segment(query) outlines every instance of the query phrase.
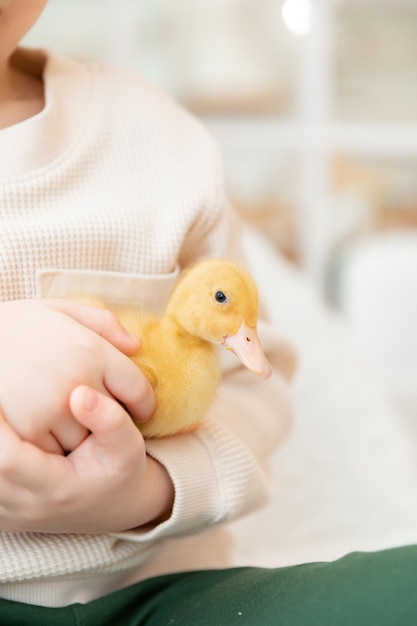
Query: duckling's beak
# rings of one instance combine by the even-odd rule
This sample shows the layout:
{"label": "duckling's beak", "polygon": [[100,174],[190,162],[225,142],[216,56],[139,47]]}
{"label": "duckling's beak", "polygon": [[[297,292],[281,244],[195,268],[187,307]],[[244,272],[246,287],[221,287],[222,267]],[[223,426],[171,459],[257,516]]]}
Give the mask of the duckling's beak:
{"label": "duckling's beak", "polygon": [[248,369],[266,379],[270,377],[272,372],[271,367],[263,351],[256,329],[248,326],[243,322],[236,334],[224,337],[223,344],[226,348],[234,353]]}

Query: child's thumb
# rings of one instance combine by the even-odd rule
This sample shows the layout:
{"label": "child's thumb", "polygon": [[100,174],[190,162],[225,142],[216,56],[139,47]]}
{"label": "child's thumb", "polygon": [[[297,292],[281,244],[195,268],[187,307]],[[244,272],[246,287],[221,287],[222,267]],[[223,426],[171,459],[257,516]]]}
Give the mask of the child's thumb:
{"label": "child's thumb", "polygon": [[106,448],[116,448],[121,445],[125,445],[132,439],[132,432],[138,432],[130,417],[123,407],[112,397],[107,396],[87,386],[82,385],[75,388],[72,392],[70,398],[70,409],[75,419],[92,432],[100,446]]}

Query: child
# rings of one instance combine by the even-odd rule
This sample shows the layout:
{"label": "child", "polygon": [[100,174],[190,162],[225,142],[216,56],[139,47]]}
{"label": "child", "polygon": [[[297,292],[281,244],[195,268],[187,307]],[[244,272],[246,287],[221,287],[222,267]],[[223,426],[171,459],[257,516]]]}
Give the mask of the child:
{"label": "child", "polygon": [[[279,372],[268,384],[240,368],[232,356],[225,372],[226,381],[206,423],[197,434],[145,443],[114,396],[138,419],[148,419],[155,400],[145,379],[127,356],[139,346],[117,323],[94,309],[61,299],[73,290],[96,293],[107,299],[160,310],[181,268],[203,256],[237,256],[237,225],[223,195],[218,149],[198,123],[140,77],[98,65],[81,65],[44,52],[16,48],[19,41],[45,6],[45,1],[0,2],[1,79],[0,138],[1,213],[0,218],[1,279],[0,332],[1,373],[0,394],[3,416],[0,461],[2,480],[0,526],[10,532],[0,534],[1,552],[9,557],[1,566],[2,598],[53,606],[94,599],[140,578],[141,565],[162,538],[196,532],[250,510],[265,500],[266,486],[259,460],[275,447],[289,420],[290,406],[286,384]],[[279,346],[265,327],[271,361],[279,364]]]}
{"label": "child", "polygon": [[[268,385],[225,358],[224,382],[205,422],[197,433],[145,443],[131,419],[148,420],[154,405],[152,390],[128,357],[139,346],[109,314],[61,299],[73,290],[90,291],[106,299],[160,309],[180,269],[202,256],[239,257],[238,226],[223,194],[219,151],[198,123],[140,77],[99,65],[81,65],[46,52],[19,49],[18,42],[46,5],[45,0],[0,0],[0,407],[0,577],[0,624],[221,624],[275,624],[303,610],[295,591],[302,590],[307,614],[313,619],[311,605],[332,586],[320,587],[311,571],[243,569],[179,574],[139,582],[143,565],[164,538],[195,533],[246,512],[263,503],[267,492],[261,461],[274,449],[288,426],[291,412],[286,380],[292,374],[292,352],[265,324],[261,330],[275,373]],[[331,577],[333,587],[346,578],[344,566],[336,566]]]}

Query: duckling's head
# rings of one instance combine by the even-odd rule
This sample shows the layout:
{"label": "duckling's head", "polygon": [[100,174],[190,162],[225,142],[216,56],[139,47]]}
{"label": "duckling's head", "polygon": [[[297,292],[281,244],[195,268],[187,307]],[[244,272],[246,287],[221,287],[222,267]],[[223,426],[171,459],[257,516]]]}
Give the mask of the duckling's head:
{"label": "duckling's head", "polygon": [[229,261],[214,259],[206,259],[186,270],[172,293],[166,308],[166,314],[174,318],[179,326],[190,335],[212,343],[222,344],[237,355],[245,366],[265,378],[270,376],[271,368],[263,352],[256,330],[258,315],[258,291],[255,283],[251,276],[239,266]]}

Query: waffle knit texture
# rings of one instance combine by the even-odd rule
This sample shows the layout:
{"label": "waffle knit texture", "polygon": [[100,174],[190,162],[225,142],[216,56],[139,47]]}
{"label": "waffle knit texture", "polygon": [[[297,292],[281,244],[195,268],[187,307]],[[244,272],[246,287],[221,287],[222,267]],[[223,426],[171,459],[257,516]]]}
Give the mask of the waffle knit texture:
{"label": "waffle knit texture", "polygon": [[[160,310],[180,269],[203,256],[235,257],[237,225],[224,196],[219,149],[198,122],[140,76],[102,64],[80,64],[46,52],[19,49],[12,62],[36,74],[44,74],[45,106],[40,114],[0,131],[0,301],[39,297],[60,297],[81,286],[105,298]],[[175,485],[175,505],[170,519],[151,529],[98,536],[0,532],[0,595],[9,599],[52,606],[87,601],[138,580],[141,566],[162,539],[194,533],[252,510],[265,500],[268,489],[261,464],[286,430],[291,411],[286,383],[277,371],[267,385],[226,355],[224,362],[224,382],[204,424],[197,433],[149,442],[147,451],[166,467]],[[273,365],[278,343],[266,324],[259,331]]]}

